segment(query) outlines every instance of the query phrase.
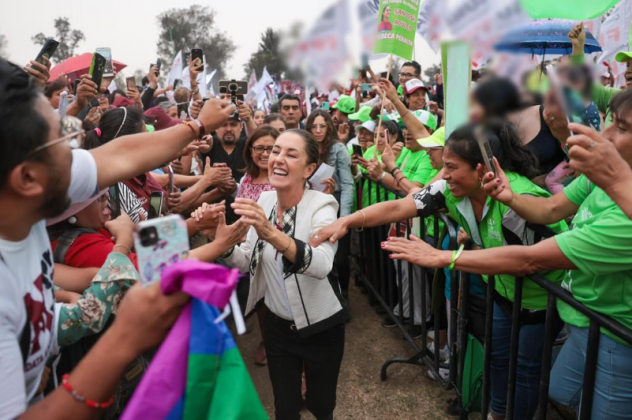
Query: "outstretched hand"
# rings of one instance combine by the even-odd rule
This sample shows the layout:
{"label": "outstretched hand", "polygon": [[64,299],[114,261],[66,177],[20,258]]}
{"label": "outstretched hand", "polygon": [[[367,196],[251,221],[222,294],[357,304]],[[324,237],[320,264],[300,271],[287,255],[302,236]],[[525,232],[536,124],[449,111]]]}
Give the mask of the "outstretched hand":
{"label": "outstretched hand", "polygon": [[486,195],[497,201],[498,201],[509,206],[513,198],[513,191],[506,175],[500,166],[496,158],[494,157],[494,164],[498,174],[495,178],[493,172],[489,172],[484,175],[482,179],[483,189]]}
{"label": "outstretched hand", "polygon": [[399,237],[389,237],[387,241],[382,243],[382,249],[393,254],[389,255],[391,259],[402,260],[409,262],[413,264],[429,268],[443,268],[440,258],[440,251],[428,244],[415,235],[410,235],[410,239]]}

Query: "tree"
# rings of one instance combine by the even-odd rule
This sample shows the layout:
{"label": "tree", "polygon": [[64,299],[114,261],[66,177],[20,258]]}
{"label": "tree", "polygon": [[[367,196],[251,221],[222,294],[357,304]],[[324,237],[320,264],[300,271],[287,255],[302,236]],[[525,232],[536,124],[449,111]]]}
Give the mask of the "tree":
{"label": "tree", "polygon": [[257,75],[261,75],[265,66],[270,74],[280,75],[287,71],[286,59],[280,48],[281,40],[281,32],[275,32],[272,28],[268,28],[261,36],[261,40],[257,51],[253,53],[248,63],[244,64],[244,70],[246,74],[246,80],[248,80],[253,68]]}
{"label": "tree", "polygon": [[8,58],[9,53],[8,55],[7,45],[8,43],[6,39],[6,36],[2,34],[0,34],[0,57],[4,58]]}
{"label": "tree", "polygon": [[[80,42],[85,40],[85,37],[82,31],[78,30],[72,30],[69,21],[68,17],[60,17],[54,20],[54,25],[56,32],[55,40],[59,42],[59,45],[54,56],[52,57],[52,61],[57,62],[62,62],[75,55],[75,50]],[[42,33],[39,33],[31,38],[35,44],[44,45],[46,40],[51,37],[46,36]]]}
{"label": "tree", "polygon": [[441,68],[438,64],[433,64],[432,66],[427,68],[423,72],[427,79],[423,81],[425,85],[430,86],[434,85],[435,83],[434,78],[435,74],[440,74],[441,72]]}
{"label": "tree", "polygon": [[219,78],[223,78],[228,61],[232,58],[234,47],[232,40],[225,34],[215,28],[216,15],[214,11],[205,6],[193,5],[188,8],[176,9],[171,9],[160,14],[157,18],[160,31],[157,47],[157,52],[163,63],[163,67],[167,73],[174,57],[180,50],[186,52],[193,48],[201,48],[205,55],[208,66],[212,69],[217,69]]}

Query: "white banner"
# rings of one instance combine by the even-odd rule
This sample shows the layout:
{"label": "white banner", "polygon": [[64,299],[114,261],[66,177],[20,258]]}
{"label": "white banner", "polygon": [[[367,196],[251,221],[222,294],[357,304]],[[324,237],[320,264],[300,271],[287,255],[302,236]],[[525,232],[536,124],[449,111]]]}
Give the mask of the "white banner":
{"label": "white banner", "polygon": [[428,44],[432,50],[437,54],[440,50],[440,38],[445,26],[444,21],[446,6],[446,1],[442,0],[424,0],[421,5],[418,19],[417,32]]}
{"label": "white banner", "polygon": [[632,19],[632,0],[621,0],[612,10],[610,14],[601,25],[598,40],[604,51],[598,59],[600,75],[604,73],[605,67],[601,63],[606,62],[609,64],[615,78],[615,87],[621,87],[625,82],[624,75],[626,68],[626,64],[617,62],[615,59],[617,53],[623,51],[629,51],[630,46],[628,45],[629,39],[630,26]]}
{"label": "white banner", "polygon": [[245,102],[249,102],[251,100],[257,100],[257,102],[262,101],[266,94],[265,90],[268,84],[275,82],[274,81],[268,72],[265,66],[261,77],[254,87],[250,89],[244,99]]}
{"label": "white banner", "polygon": [[[177,79],[183,80],[183,60],[182,51],[179,51],[174,58],[170,71],[167,78],[167,83],[166,81],[167,86],[173,85],[174,81]],[[188,70],[187,73],[188,75]]]}
{"label": "white banner", "polygon": [[289,65],[291,69],[301,67],[307,79],[320,89],[328,89],[331,83],[344,65],[348,57],[348,53],[345,38],[350,26],[348,11],[348,0],[339,0],[322,14],[308,33],[296,46],[290,56]]}

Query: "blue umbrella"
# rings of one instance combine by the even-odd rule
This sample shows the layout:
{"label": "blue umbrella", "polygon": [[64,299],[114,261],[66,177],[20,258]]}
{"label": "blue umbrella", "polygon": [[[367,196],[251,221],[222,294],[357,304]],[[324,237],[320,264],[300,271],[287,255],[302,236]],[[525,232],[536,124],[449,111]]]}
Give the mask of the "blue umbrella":
{"label": "blue umbrella", "polygon": [[[515,30],[511,31],[500,40],[495,46],[495,50],[499,51],[517,53],[523,53],[535,55],[555,54],[560,55],[567,55],[572,53],[572,45],[567,35],[576,23],[568,20],[554,19],[547,19],[545,20],[536,20],[525,26]],[[603,51],[593,35],[586,30],[586,40],[584,50],[586,54]]]}

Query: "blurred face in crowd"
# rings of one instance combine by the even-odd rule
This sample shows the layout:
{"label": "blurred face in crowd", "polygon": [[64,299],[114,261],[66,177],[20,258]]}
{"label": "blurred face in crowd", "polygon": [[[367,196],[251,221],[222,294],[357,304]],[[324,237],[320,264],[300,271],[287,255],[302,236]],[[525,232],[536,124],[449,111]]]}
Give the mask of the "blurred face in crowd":
{"label": "blurred face in crowd", "polygon": [[171,118],[178,118],[178,110],[177,105],[173,105],[169,107],[167,113]]}
{"label": "blurred face in crowd", "polygon": [[58,109],[59,107],[60,100],[60,96],[62,92],[66,91],[66,89],[59,89],[61,90],[54,91],[49,99],[49,101],[51,105],[54,109]]}
{"label": "blurred face in crowd", "polygon": [[626,82],[628,85],[629,87],[632,83],[632,60],[628,60],[626,63],[626,70],[624,74],[624,75]]}
{"label": "blurred face in crowd", "polygon": [[418,89],[408,96],[409,110],[414,111],[424,109],[426,106],[426,89]]}
{"label": "blurred face in crowd", "polygon": [[418,76],[414,67],[410,66],[403,66],[400,71],[399,78],[399,82],[401,85],[405,85],[408,81],[414,78],[418,78]]}
{"label": "blurred face in crowd", "polygon": [[251,150],[251,155],[255,164],[256,164],[263,173],[267,173],[268,169],[269,160],[273,146],[274,146],[275,140],[272,136],[267,136],[257,139],[253,144]]}
{"label": "blurred face in crowd", "polygon": [[439,170],[443,168],[443,161],[444,147],[433,147],[431,148],[427,148],[426,151],[429,157],[433,169]]}
{"label": "blurred face in crowd", "polygon": [[307,179],[311,176],[316,168],[316,163],[308,164],[308,157],[305,147],[305,142],[302,137],[295,133],[290,132],[282,134],[278,137],[274,145],[269,161],[268,169],[269,179],[271,186],[278,190],[297,188],[303,188]]}
{"label": "blurred face in crowd", "polygon": [[348,115],[342,112],[338,109],[334,109],[332,116],[333,121],[336,126],[340,124],[345,123],[348,121]]}
{"label": "blurred face in crowd", "polygon": [[98,230],[104,227],[105,223],[111,219],[111,212],[109,206],[109,195],[107,192],[74,216],[77,218],[76,226]]}
{"label": "blurred face in crowd", "polygon": [[443,165],[444,173],[443,178],[448,184],[448,186],[453,196],[459,198],[473,195],[481,188],[480,184],[480,180],[484,174],[484,169],[481,168],[480,172],[472,168],[470,164],[459,156],[451,151],[449,147],[445,147],[443,153]]}
{"label": "blurred face in crowd", "polygon": [[393,135],[383,126],[380,133],[377,137],[376,146],[377,150],[381,153],[384,151],[387,141],[391,147],[397,139],[397,135]]}
{"label": "blurred face in crowd", "polygon": [[409,130],[405,128],[402,132],[403,135],[405,139],[405,143],[404,146],[408,149],[414,152],[414,151],[418,151],[422,149],[422,148],[413,136]]}
{"label": "blurred face in crowd", "polygon": [[370,131],[363,127],[360,127],[357,132],[358,134],[358,142],[361,146],[363,151],[365,151],[374,144],[374,133]]}
{"label": "blurred face in crowd", "polygon": [[265,118],[265,112],[262,110],[256,110],[254,114],[254,115],[253,119],[256,125],[258,126],[262,125]]}
{"label": "blurred face in crowd", "polygon": [[268,124],[269,126],[276,129],[279,133],[283,133],[286,129],[285,123],[281,120],[277,120],[279,119],[273,121]]}
{"label": "blurred face in crowd", "polygon": [[327,124],[325,120],[322,116],[317,116],[314,121],[310,129],[311,134],[312,134],[317,142],[320,143],[326,138],[328,129]]}
{"label": "blurred face in crowd", "polygon": [[299,121],[301,117],[301,109],[300,104],[298,100],[293,100],[287,99],[282,102],[280,108],[280,112],[286,121],[288,127],[298,127]]}
{"label": "blurred face in crowd", "polygon": [[243,127],[242,123],[233,119],[228,119],[217,131],[217,135],[224,145],[232,145],[240,138]]}

